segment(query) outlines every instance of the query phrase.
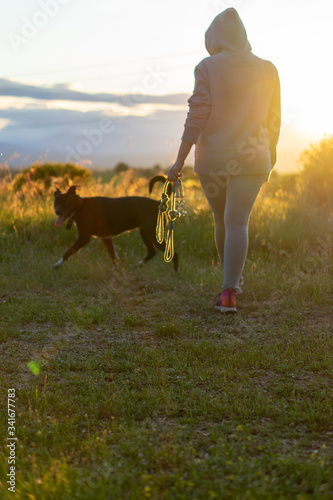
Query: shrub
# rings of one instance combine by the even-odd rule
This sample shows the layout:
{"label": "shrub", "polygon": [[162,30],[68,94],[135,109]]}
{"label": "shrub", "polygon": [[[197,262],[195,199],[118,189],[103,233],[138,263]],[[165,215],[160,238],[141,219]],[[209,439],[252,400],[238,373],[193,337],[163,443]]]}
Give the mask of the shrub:
{"label": "shrub", "polygon": [[20,191],[28,185],[33,183],[37,183],[39,188],[38,191],[45,193],[52,187],[56,178],[61,179],[64,186],[78,182],[86,182],[91,176],[91,172],[87,169],[74,164],[68,163],[64,164],[53,162],[42,164],[36,163],[29,167],[22,170],[14,179],[13,186],[16,191]]}
{"label": "shrub", "polygon": [[300,161],[302,168],[299,177],[299,185],[304,201],[308,204],[310,209],[318,209],[332,215],[333,210],[333,135],[329,137],[325,135],[321,141],[317,144],[311,144],[309,149],[305,150],[300,157]]}

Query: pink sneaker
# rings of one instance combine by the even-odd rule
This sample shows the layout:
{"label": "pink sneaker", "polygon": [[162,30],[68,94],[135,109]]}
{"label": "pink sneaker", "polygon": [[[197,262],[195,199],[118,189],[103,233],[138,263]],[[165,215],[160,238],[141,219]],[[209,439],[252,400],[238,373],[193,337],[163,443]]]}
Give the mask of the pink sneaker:
{"label": "pink sneaker", "polygon": [[[218,309],[222,310],[222,294],[220,293],[218,294],[217,294],[214,300],[215,302],[215,308]],[[237,292],[238,294],[242,293],[242,290],[241,285],[242,287],[244,283],[244,279],[243,275],[241,275]]]}
{"label": "pink sneaker", "polygon": [[237,312],[236,305],[236,293],[232,288],[225,290],[221,293],[215,298],[219,297],[215,302],[215,308],[221,311],[222,312]]}

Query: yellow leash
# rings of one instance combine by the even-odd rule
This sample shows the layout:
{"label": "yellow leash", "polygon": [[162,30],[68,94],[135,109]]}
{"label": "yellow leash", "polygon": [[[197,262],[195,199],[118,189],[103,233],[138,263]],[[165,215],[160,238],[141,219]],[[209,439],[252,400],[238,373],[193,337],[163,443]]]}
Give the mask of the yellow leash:
{"label": "yellow leash", "polygon": [[[181,216],[186,216],[186,211],[183,209],[185,204],[183,187],[181,179],[177,179],[173,184],[171,203],[171,207],[168,211],[168,204],[170,199],[167,193],[169,184],[171,182],[167,181],[165,183],[163,192],[161,196],[161,201],[158,210],[158,214],[156,230],[156,238],[159,243],[162,243],[165,238],[166,244],[164,258],[165,262],[171,262],[174,256],[174,221]],[[165,235],[165,215],[168,219],[168,223]]]}

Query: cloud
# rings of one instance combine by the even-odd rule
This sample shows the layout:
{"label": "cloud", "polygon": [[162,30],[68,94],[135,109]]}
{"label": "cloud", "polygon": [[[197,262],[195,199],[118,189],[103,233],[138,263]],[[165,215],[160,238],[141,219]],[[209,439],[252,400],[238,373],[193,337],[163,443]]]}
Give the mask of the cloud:
{"label": "cloud", "polygon": [[79,129],[90,124],[96,123],[106,116],[103,112],[95,111],[85,112],[67,109],[56,109],[44,107],[30,108],[32,107],[25,107],[21,108],[9,108],[1,110],[1,118],[7,121],[2,130],[2,134],[6,133],[19,135],[20,133],[24,134],[28,131],[34,129],[36,135],[39,131],[44,135],[50,133],[54,129],[61,127],[72,130]]}
{"label": "cloud", "polygon": [[133,93],[121,95],[108,93],[97,93],[93,94],[72,90],[67,85],[55,85],[48,87],[40,87],[12,81],[5,79],[0,79],[0,96],[24,97],[44,101],[74,101],[96,103],[104,102],[105,103],[116,103],[128,107],[132,107],[142,103],[149,104],[160,104],[172,106],[176,106],[185,105],[189,95],[181,93],[177,94],[155,95],[145,94],[142,88],[133,89]]}
{"label": "cloud", "polygon": [[[50,160],[67,161],[69,153],[74,162],[80,156],[83,160],[86,152],[91,163],[105,166],[116,161],[131,158],[131,163],[141,163],[142,155],[152,155],[156,162],[169,160],[178,146],[182,131],[187,109],[186,102],[189,96],[185,94],[154,95],[135,92],[131,94],[121,95],[106,93],[91,94],[74,90],[65,85],[58,84],[48,87],[41,87],[0,78],[0,94],[3,102],[0,120],[1,132],[0,150],[9,162],[15,160],[14,166],[23,166],[44,157]],[[101,133],[105,124],[113,133]]]}
{"label": "cloud", "polygon": [[[139,165],[148,166],[154,163],[170,164],[179,143],[183,128],[186,111],[174,110],[157,110],[146,116],[139,117],[130,114],[126,116],[111,116],[100,110],[96,110],[85,112],[68,109],[57,109],[39,106],[37,107],[9,108],[2,110],[1,115],[4,127],[1,131],[0,151],[3,155],[1,161],[8,161],[11,166],[24,166],[32,163],[42,157],[49,160],[63,161],[77,161],[87,159],[92,162],[92,166],[109,167],[120,161],[126,161],[133,165]],[[111,133],[101,133],[106,122]],[[12,157],[14,153],[19,153],[19,156]]]}
{"label": "cloud", "polygon": [[[121,95],[106,93],[91,94],[74,90],[65,85],[55,85],[48,87],[36,86],[0,78],[0,95],[3,101],[1,116],[1,137],[0,150],[8,161],[16,160],[11,165],[22,166],[31,163],[41,157],[67,162],[70,155],[72,162],[85,157],[94,164],[107,166],[112,163],[130,158],[132,164],[141,163],[144,154],[156,162],[169,161],[179,143],[187,110],[186,101],[189,96],[185,94],[155,95],[140,93],[136,91],[131,94]],[[104,133],[105,127],[112,131]]]}

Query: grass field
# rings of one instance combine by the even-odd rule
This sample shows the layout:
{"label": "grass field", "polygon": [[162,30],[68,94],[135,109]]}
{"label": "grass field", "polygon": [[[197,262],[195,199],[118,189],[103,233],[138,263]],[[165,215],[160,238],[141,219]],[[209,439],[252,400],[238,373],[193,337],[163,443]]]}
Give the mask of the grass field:
{"label": "grass field", "polygon": [[[52,191],[42,198],[31,186],[23,193],[15,192],[9,179],[2,180],[0,234],[1,249],[0,306],[1,417],[0,497],[37,500],[230,499],[234,500],[333,499],[333,445],[332,228],[328,213],[310,208],[295,185],[295,177],[275,177],[263,187],[250,221],[250,243],[243,294],[238,296],[238,315],[223,315],[213,309],[213,299],[221,284],[221,270],[214,245],[212,216],[194,175],[184,175],[187,217],[176,222],[175,239],[180,256],[180,273],[174,273],[172,264],[165,264],[161,253],[141,269],[133,267],[146,252],[136,231],[119,237],[114,241],[123,265],[116,271],[102,243],[95,240],[55,272],[53,265],[76,238],[76,229],[54,228]],[[80,194],[117,196],[125,194],[147,195],[147,179],[128,171],[105,183],[102,178],[81,188]],[[15,389],[16,424],[15,493],[8,490],[9,465],[7,395],[10,388]],[[160,198],[158,186],[153,197]]]}

